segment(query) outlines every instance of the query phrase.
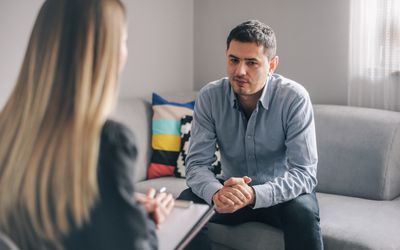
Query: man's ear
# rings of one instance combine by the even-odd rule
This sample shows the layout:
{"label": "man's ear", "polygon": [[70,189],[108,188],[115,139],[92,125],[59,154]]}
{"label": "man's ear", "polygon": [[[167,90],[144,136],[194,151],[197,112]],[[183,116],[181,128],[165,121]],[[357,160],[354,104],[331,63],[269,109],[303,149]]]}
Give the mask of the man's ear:
{"label": "man's ear", "polygon": [[272,75],[276,69],[279,63],[279,58],[278,56],[274,56],[269,62],[269,74]]}

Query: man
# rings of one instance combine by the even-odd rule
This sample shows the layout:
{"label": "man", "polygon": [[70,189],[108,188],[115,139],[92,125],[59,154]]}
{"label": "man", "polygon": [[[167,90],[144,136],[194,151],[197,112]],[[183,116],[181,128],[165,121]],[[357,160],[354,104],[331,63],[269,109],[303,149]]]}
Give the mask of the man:
{"label": "man", "polygon": [[[314,190],[316,186],[317,153],[312,105],[307,91],[297,83],[274,73],[279,61],[276,51],[276,39],[272,29],[259,21],[254,20],[243,23],[234,28],[228,36],[226,53],[228,77],[208,84],[200,92],[196,102],[192,127],[191,144],[186,161],[187,168],[186,173],[187,183],[190,188],[182,192],[180,199],[192,200],[196,202],[205,202],[214,206],[217,213],[212,219],[213,222],[232,225],[252,221],[257,221],[279,227],[284,233],[285,249],[323,249],[319,220],[319,211],[317,199]],[[213,161],[216,143],[220,150],[223,175],[218,180],[210,169]],[[206,233],[204,229],[190,247],[201,249],[209,248],[209,241],[205,240]]]}

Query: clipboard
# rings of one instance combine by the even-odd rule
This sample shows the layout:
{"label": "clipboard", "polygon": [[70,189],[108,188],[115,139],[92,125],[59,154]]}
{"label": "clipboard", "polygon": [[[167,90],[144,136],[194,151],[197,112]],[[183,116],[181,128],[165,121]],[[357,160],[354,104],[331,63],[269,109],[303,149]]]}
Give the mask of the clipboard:
{"label": "clipboard", "polygon": [[[188,244],[196,235],[201,229],[211,218],[215,212],[213,207],[206,204],[196,204],[188,202],[189,203],[187,207],[183,206],[175,206],[170,214],[161,226],[157,231],[159,250],[181,250],[185,248]],[[181,202],[187,202],[185,201],[178,201]]]}

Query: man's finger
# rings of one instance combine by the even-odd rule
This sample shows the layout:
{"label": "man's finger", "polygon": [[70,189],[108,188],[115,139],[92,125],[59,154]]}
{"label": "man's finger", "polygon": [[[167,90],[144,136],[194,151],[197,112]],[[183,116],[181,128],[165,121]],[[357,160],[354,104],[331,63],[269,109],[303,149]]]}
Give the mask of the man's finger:
{"label": "man's finger", "polygon": [[213,200],[214,204],[216,207],[220,207],[225,206],[221,200],[219,199],[219,195],[218,193],[214,195]]}
{"label": "man's finger", "polygon": [[233,208],[233,206],[226,205],[222,203],[218,202],[216,202],[215,205],[215,210],[219,213],[226,213],[230,212]]}
{"label": "man's finger", "polygon": [[228,197],[223,194],[219,194],[219,196],[218,197],[222,204],[223,203],[224,205],[233,206],[235,205],[235,202]]}
{"label": "man's finger", "polygon": [[226,187],[224,192],[222,193],[224,194],[233,201],[236,203],[234,204],[242,204],[247,202],[247,199],[245,195],[244,195],[239,187],[243,187],[245,185],[237,185],[233,187]]}
{"label": "man's finger", "polygon": [[245,179],[236,177],[232,177],[230,178],[224,182],[224,186],[226,187],[228,186],[232,186],[241,184],[245,184],[244,180]]}
{"label": "man's finger", "polygon": [[219,213],[232,213],[236,211],[241,208],[238,206],[215,206],[215,210]]}
{"label": "man's finger", "polygon": [[250,177],[246,176],[244,176],[243,179],[246,184],[250,183],[252,180]]}
{"label": "man's finger", "polygon": [[238,185],[233,187],[238,190],[239,190],[246,200],[246,202],[251,199],[252,199],[252,192],[249,190],[247,184],[246,186],[244,185]]}
{"label": "man's finger", "polygon": [[245,203],[246,201],[245,197],[241,193],[239,190],[231,188],[232,189],[228,190],[224,193],[222,194],[224,195],[228,198],[233,201],[235,205],[237,205]]}
{"label": "man's finger", "polygon": [[224,190],[220,190],[217,195],[216,198],[217,198],[217,202],[223,206],[234,206],[235,204],[235,202],[228,197],[224,195]]}

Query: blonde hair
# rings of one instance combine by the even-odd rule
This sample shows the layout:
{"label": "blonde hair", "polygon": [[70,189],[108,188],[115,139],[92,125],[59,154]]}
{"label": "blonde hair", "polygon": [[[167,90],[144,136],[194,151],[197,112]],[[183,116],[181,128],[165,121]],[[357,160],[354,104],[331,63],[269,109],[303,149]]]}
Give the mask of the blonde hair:
{"label": "blonde hair", "polygon": [[0,114],[0,231],[4,231],[23,249],[42,249],[51,248],[62,249],[62,241],[72,228],[81,227],[89,218],[91,210],[98,198],[97,166],[101,129],[116,97],[121,39],[125,21],[124,7],[119,0],[47,0],[43,5],[36,20],[15,88]]}

